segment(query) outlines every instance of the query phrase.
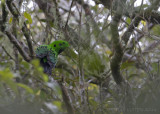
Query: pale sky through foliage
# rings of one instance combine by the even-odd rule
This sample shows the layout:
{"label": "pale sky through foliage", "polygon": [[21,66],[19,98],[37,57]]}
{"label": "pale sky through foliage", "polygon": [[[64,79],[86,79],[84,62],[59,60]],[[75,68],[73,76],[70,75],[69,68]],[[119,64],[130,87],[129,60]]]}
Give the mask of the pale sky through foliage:
{"label": "pale sky through foliage", "polygon": [[[160,0],[23,0],[0,0],[0,99],[1,103],[0,108],[0,114],[8,114],[12,113],[17,114],[103,114],[136,114],[136,112],[144,114],[160,114],[159,105],[160,107],[160,83],[160,33]],[[68,47],[63,53],[58,55],[57,49],[63,50],[63,46]],[[57,43],[52,43],[59,40],[64,40]]]}
{"label": "pale sky through foliage", "polygon": [[[95,4],[96,3],[92,0],[84,0],[84,1],[89,3],[90,5],[94,6]],[[135,5],[136,6],[140,6],[142,1],[143,0],[136,0]],[[29,8],[33,7],[33,2],[31,1],[28,5]],[[144,0],[143,4],[149,3],[148,2],[148,0]]]}
{"label": "pale sky through foliage", "polygon": [[[135,4],[133,5],[137,6],[140,6],[142,1],[143,0],[136,0]],[[147,4],[148,2],[148,0],[144,0],[143,3],[143,4]]]}
{"label": "pale sky through foliage", "polygon": [[[95,2],[92,0],[85,0],[83,1],[87,2],[93,6],[95,5]],[[140,6],[142,1],[143,0],[136,0],[135,5],[136,6]],[[144,4],[148,3],[148,0],[144,0],[143,3]]]}

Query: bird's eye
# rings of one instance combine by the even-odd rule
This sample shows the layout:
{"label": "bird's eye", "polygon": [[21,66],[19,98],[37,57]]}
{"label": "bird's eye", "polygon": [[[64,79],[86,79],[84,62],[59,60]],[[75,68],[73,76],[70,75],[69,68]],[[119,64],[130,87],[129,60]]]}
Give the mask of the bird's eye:
{"label": "bird's eye", "polygon": [[62,43],[65,44],[65,42]]}
{"label": "bird's eye", "polygon": [[56,45],[53,46],[56,47]]}
{"label": "bird's eye", "polygon": [[59,45],[61,46],[63,44],[60,43]]}

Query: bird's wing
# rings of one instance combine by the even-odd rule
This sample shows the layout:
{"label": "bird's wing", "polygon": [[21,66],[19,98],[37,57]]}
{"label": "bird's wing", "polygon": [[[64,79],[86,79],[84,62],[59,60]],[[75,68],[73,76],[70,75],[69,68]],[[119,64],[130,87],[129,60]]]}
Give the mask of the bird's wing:
{"label": "bird's wing", "polygon": [[54,49],[50,48],[48,52],[47,59],[48,64],[53,68],[53,66],[54,68],[57,62],[57,53]]}
{"label": "bird's wing", "polygon": [[47,56],[49,49],[48,50],[48,45],[43,45],[39,46],[36,50],[36,57],[41,58],[45,58],[43,57]]}

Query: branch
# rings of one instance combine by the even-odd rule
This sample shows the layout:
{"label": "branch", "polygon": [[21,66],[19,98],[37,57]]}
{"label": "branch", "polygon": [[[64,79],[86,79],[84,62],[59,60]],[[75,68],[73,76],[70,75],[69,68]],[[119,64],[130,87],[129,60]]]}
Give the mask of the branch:
{"label": "branch", "polygon": [[123,7],[125,7],[121,5],[125,4],[126,0],[122,0],[124,1],[119,1],[119,3],[116,14],[114,16],[112,19],[110,26],[111,30],[112,37],[113,51],[114,49],[113,53],[113,57],[112,57],[110,65],[113,77],[115,81],[118,85],[121,85],[122,82],[124,82],[124,80],[120,72],[120,66],[122,59],[123,55],[123,51],[119,38],[120,40],[118,30],[118,23],[120,22],[123,12]]}
{"label": "branch", "polygon": [[100,3],[104,5],[107,9],[111,9],[112,5],[112,2],[115,0],[93,0],[97,3],[95,4],[100,4]]}
{"label": "branch", "polygon": [[[62,20],[58,10],[58,6],[55,0],[54,1],[54,3],[46,1],[47,0],[35,0],[35,1],[39,7],[44,13],[47,19],[49,19],[49,21],[57,25],[55,26],[58,27],[59,31],[62,32],[65,37],[65,38],[72,46],[77,47],[77,45],[80,43],[78,42],[80,37],[79,36],[75,31],[73,28],[72,28],[67,24],[65,29],[64,25],[65,26],[63,21]],[[57,22],[59,23],[56,23]]]}
{"label": "branch", "polygon": [[34,58],[34,51],[31,39],[30,35],[30,31],[27,27],[25,22],[22,28],[22,31],[24,35],[26,38],[28,45],[30,53],[31,58]]}
{"label": "branch", "polygon": [[160,21],[160,14],[158,15],[156,14],[158,13],[151,10],[157,10],[158,9],[157,5],[158,6],[160,2],[159,0],[156,0],[152,5],[145,10],[141,12],[138,16],[137,15],[129,26],[125,33],[123,34],[122,39],[122,41],[123,39],[126,45],[127,45],[129,39],[131,35],[135,28],[135,26],[136,28],[141,20],[146,20],[151,22],[154,23],[160,22],[159,19]]}
{"label": "branch", "polygon": [[[34,58],[34,54],[33,47],[29,32],[30,32],[26,25],[25,21],[24,24],[22,28],[22,31],[27,41],[30,53],[31,58],[29,57],[27,53],[22,49],[24,48],[18,47],[21,45],[18,45],[19,43],[20,44],[18,40],[15,40],[11,39],[12,37],[9,38],[11,42],[15,45],[17,45],[16,47],[16,48],[20,48],[17,50],[21,52],[19,53],[24,55],[22,55],[26,61],[30,61],[32,57],[33,58]],[[13,0],[6,0],[6,5],[7,3],[8,8],[16,20],[19,20],[19,18],[17,17],[21,16],[19,11],[13,2]],[[7,31],[6,30],[7,36],[14,36],[12,34]],[[13,41],[17,43],[17,44],[14,44]]]}
{"label": "branch", "polygon": [[74,76],[76,71],[73,69],[71,65],[62,60],[61,59],[60,57],[57,64],[56,63],[56,68],[63,69]]}
{"label": "branch", "polygon": [[74,0],[72,0],[71,5],[69,11],[69,12],[65,26],[65,29],[68,24],[69,18],[70,18],[71,10],[71,9],[74,2]]}
{"label": "branch", "polygon": [[[135,44],[134,45],[133,41],[131,41],[128,46],[129,50],[126,51],[126,53],[131,54],[131,53],[134,48]],[[145,34],[138,33],[136,36],[138,37],[134,38],[136,39],[136,42],[135,43],[139,42],[143,37]],[[150,30],[154,27],[154,23],[153,25],[152,23],[148,25],[148,30]],[[133,39],[133,40],[134,40],[135,39]]]}
{"label": "branch", "polygon": [[112,37],[114,54],[111,60],[111,63],[110,63],[112,74],[116,83],[119,84],[121,84],[123,82],[123,78],[121,74],[120,73],[120,64],[122,60],[123,54],[123,50],[120,43],[119,39],[118,28],[118,21],[117,23],[116,18],[120,18],[116,16],[114,16],[114,18],[112,20],[110,27],[111,27],[111,31]]}
{"label": "branch", "polygon": [[63,84],[62,82],[58,82],[60,86],[61,87],[63,100],[66,106],[68,114],[75,114],[75,111],[72,105],[71,98],[70,100],[69,94],[66,88]]}
{"label": "branch", "polygon": [[18,18],[20,15],[17,8],[15,6],[14,8],[15,4],[13,7],[13,0],[6,0],[6,5],[7,3],[8,8],[14,17],[18,20]]}
{"label": "branch", "polygon": [[83,8],[85,12],[86,17],[90,25],[93,26],[93,31],[96,31],[93,33],[96,33],[96,36],[95,36],[98,40],[101,39],[100,41],[103,43],[105,43],[110,49],[111,47],[111,43],[108,39],[107,35],[103,33],[105,32],[103,32],[104,30],[105,29],[101,30],[99,29],[98,25],[93,16],[89,6],[86,2],[85,4],[83,0],[77,0],[77,2],[81,5],[82,5]]}
{"label": "branch", "polygon": [[0,20],[0,28],[2,32],[5,30],[6,26],[5,23],[6,25],[8,14],[8,10],[7,12],[6,6],[4,1],[1,1],[2,11],[2,20]]}
{"label": "branch", "polygon": [[19,42],[15,37],[15,36],[8,31],[5,31],[5,33],[8,37],[11,43],[15,45],[15,46],[18,50],[19,52],[23,57],[25,61],[29,62],[31,59],[21,46]]}
{"label": "branch", "polygon": [[123,39],[125,43],[126,46],[131,35],[135,28],[135,26],[136,28],[141,20],[141,18],[137,17],[135,17],[135,18],[131,23],[128,28],[125,32],[122,37],[122,41]]}
{"label": "branch", "polygon": [[[134,19],[130,25],[129,26],[126,32],[123,34],[122,39],[122,41],[123,39],[126,45],[131,35],[134,30],[134,28],[138,26],[139,22],[142,20],[146,20],[153,23],[160,23],[160,13],[153,11],[151,10],[157,10],[159,6],[160,2],[159,0],[157,0],[152,3],[154,4],[151,4],[151,6],[145,10],[141,11],[141,12],[138,16],[135,14],[139,13],[140,8],[138,7],[135,8],[133,14],[132,18],[134,18]],[[114,0],[100,0],[100,1],[106,8],[110,9],[112,4],[116,1]],[[125,16],[130,18],[129,12],[126,10],[124,13]],[[116,9],[112,9],[114,10]],[[117,11],[113,11],[115,12]]]}
{"label": "branch", "polygon": [[5,52],[10,58],[10,60],[11,58],[14,62],[15,60],[7,51],[3,45],[2,48]]}
{"label": "branch", "polygon": [[160,22],[160,12],[155,10],[154,10],[150,13],[147,12],[147,11],[142,15],[140,15],[144,17],[141,17],[144,19],[142,20],[147,20],[147,21],[152,23],[155,24],[159,24]]}
{"label": "branch", "polygon": [[155,41],[145,48],[143,52],[141,53],[144,54],[145,54],[152,50],[158,46],[159,46],[160,42],[160,40],[156,40],[158,41]]}

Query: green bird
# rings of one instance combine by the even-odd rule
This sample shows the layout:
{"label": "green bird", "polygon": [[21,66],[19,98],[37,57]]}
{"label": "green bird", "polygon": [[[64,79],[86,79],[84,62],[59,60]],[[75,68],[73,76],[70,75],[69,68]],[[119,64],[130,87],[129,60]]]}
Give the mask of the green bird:
{"label": "green bird", "polygon": [[50,75],[52,74],[52,70],[55,66],[57,62],[58,55],[62,52],[67,48],[69,47],[69,45],[67,41],[60,40],[56,40],[58,41],[55,41],[48,45],[40,45],[36,50],[36,57],[40,59],[40,63],[43,68],[44,68],[44,72]]}

